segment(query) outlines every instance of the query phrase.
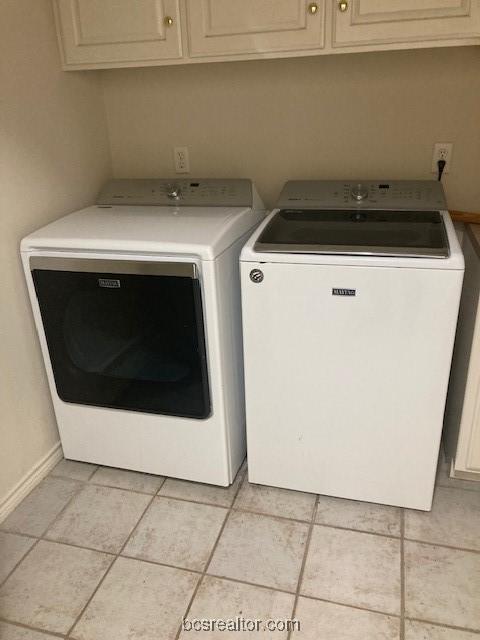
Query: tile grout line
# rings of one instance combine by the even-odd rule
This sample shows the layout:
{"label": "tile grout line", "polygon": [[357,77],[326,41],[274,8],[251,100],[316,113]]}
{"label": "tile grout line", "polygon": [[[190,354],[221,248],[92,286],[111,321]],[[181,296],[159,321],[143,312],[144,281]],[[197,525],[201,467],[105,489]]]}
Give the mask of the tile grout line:
{"label": "tile grout line", "polygon": [[112,485],[102,484],[94,482],[88,481],[90,482],[85,482],[85,485],[95,487],[110,489],[114,489],[127,492],[132,493],[136,495],[142,495],[153,496],[155,497],[163,484],[165,480],[163,480],[158,490],[157,490],[152,494],[151,492],[143,491],[138,490],[129,488],[121,487],[116,485]]}
{"label": "tile grout line", "polygon": [[[203,501],[193,499],[189,498],[184,498],[176,496],[165,494],[160,494],[158,493],[155,497],[182,502],[188,502],[194,504],[198,504],[204,506],[211,506],[219,508],[223,508],[229,510],[232,508],[229,504],[221,504],[213,502]],[[215,487],[215,484],[210,486]],[[232,510],[237,510],[236,508]]]}
{"label": "tile grout line", "polygon": [[[349,527],[345,527],[337,525],[314,522],[313,524],[316,526],[321,527],[343,531],[347,531],[364,534],[376,536],[381,538],[385,538],[398,541],[400,539],[400,535],[385,534],[377,532],[364,530],[365,529],[357,529]],[[306,524],[310,524],[309,522],[297,521]],[[255,513],[258,515],[267,515],[269,514]]]}
{"label": "tile grout line", "polygon": [[189,613],[191,608],[209,567],[217,546],[224,531],[233,509],[233,506],[242,486],[247,478],[247,467],[243,471],[242,468],[246,462],[243,461],[238,472],[242,474],[237,487],[232,498],[232,500],[219,531],[203,570],[190,598],[175,636],[175,640],[178,640],[182,631],[182,623],[183,621]]}
{"label": "tile grout line", "polygon": [[59,512],[47,526],[39,537],[40,540],[43,540],[47,533],[55,524],[60,518],[67,509],[77,497],[83,489],[83,483],[79,483],[79,486],[75,490],[71,496],[63,507]]}
{"label": "tile grout line", "polygon": [[400,534],[401,532],[400,541],[400,640],[405,640],[405,544],[404,546],[405,538],[404,536],[405,532],[405,511],[403,508],[400,513]]}
{"label": "tile grout line", "polygon": [[0,616],[0,621],[18,628],[22,629],[29,630],[49,636],[57,638],[61,638],[63,639],[67,637],[65,635],[58,632],[45,630],[34,626],[4,618]]}
{"label": "tile grout line", "polygon": [[[286,516],[259,511],[243,507],[234,507],[233,510],[236,511],[254,514],[256,515],[267,516],[283,521],[294,522],[304,524],[310,524],[312,520],[308,519],[293,518]],[[395,539],[399,539],[399,533],[398,535],[382,533],[363,529],[354,529],[350,527],[320,522],[314,522],[319,526],[320,526],[350,531],[357,531],[362,533],[366,533],[377,536]],[[308,494],[316,497],[315,500],[320,497],[315,494]],[[392,507],[392,509],[398,509],[399,507]],[[361,503],[364,504],[372,504],[370,503]],[[390,506],[389,504],[384,506]]]}
{"label": "tile grout line", "polygon": [[390,612],[383,611],[378,609],[374,609],[366,607],[360,605],[350,604],[345,602],[323,598],[306,594],[299,594],[302,598],[331,604],[351,609],[375,614],[396,619],[400,622],[400,615]]}
{"label": "tile grout line", "polygon": [[90,481],[93,477],[95,474],[101,467],[100,465],[96,465],[96,467],[88,477],[86,481],[86,482],[90,482]]}
{"label": "tile grout line", "polygon": [[[104,574],[77,616],[72,624],[69,628],[66,634],[66,638],[72,638],[71,634],[91,602],[103,583],[113,567],[115,563],[137,529],[145,514],[153,502],[156,496],[152,495],[145,508],[123,544],[114,556],[111,561]],[[160,487],[160,489],[165,481],[165,477]]]}
{"label": "tile grout line", "polygon": [[437,622],[425,619],[414,617],[407,616],[405,620],[416,622],[423,624],[426,624],[444,629],[454,630],[464,632],[466,632],[480,636],[480,628],[475,629],[466,627],[461,627],[453,625],[449,625],[445,623]]}
{"label": "tile grout line", "polygon": [[405,537],[405,541],[409,542],[413,542],[419,544],[453,550],[456,551],[460,551],[466,553],[476,554],[476,555],[480,554],[480,550],[464,547],[459,547],[451,545],[444,544],[436,542],[432,542],[414,538]]}
{"label": "tile grout line", "polygon": [[79,613],[74,620],[73,624],[69,627],[65,635],[65,638],[70,638],[70,635],[76,625],[100,587],[103,583],[106,577],[109,573],[115,562],[118,556],[114,556],[111,560],[104,574],[96,586]]}
{"label": "tile grout line", "polygon": [[8,534],[23,537],[37,541],[41,539],[41,536],[31,534],[27,533],[20,533],[16,531],[5,529],[0,527],[0,533]]}
{"label": "tile grout line", "polygon": [[[291,617],[291,620],[294,620],[296,614],[300,592],[302,582],[305,568],[311,540],[315,523],[320,497],[318,494],[315,499],[306,540],[305,547],[297,583]],[[293,632],[293,628],[290,628],[287,636],[287,640],[290,640]]]}
{"label": "tile grout line", "polygon": [[19,566],[27,556],[31,553],[33,549],[37,546],[41,539],[37,538],[35,542],[32,545],[22,556],[2,581],[0,581],[0,588],[3,586],[10,577],[17,569]]}
{"label": "tile grout line", "polygon": [[[64,475],[53,475],[50,473],[47,477],[70,480],[81,483],[85,485],[117,489],[143,495],[156,495],[166,481],[167,477],[162,475],[149,474],[142,472],[133,471],[128,469],[123,469],[111,467],[98,466],[90,475],[89,477],[85,479]],[[155,489],[153,494],[151,491],[144,491],[114,484],[103,483],[96,481],[93,479],[96,473],[103,469],[112,469],[150,477],[153,479],[159,479],[160,481],[159,487]]]}
{"label": "tile grout line", "polygon": [[164,567],[198,575],[202,575],[203,571],[196,569],[183,567],[178,565],[152,560],[139,556],[133,556],[123,553],[117,557],[130,560],[137,560],[137,561],[156,566]]}
{"label": "tile grout line", "polygon": [[267,590],[285,594],[290,595],[295,595],[295,591],[291,591],[277,587],[273,587],[265,584],[252,582],[219,574],[211,573],[206,572],[205,575],[216,579],[240,584],[248,586],[256,587]]}
{"label": "tile grout line", "polygon": [[110,551],[105,551],[98,548],[91,547],[78,544],[70,542],[65,542],[61,540],[47,537],[42,537],[40,540],[51,543],[71,547],[77,549],[81,549],[94,552],[103,554],[109,556],[116,557],[117,553]]}

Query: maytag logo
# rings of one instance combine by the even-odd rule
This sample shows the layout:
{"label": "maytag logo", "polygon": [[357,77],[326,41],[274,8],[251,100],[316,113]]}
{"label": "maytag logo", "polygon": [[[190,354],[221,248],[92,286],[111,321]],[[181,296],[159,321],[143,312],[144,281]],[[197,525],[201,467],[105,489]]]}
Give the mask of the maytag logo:
{"label": "maytag logo", "polygon": [[340,288],[332,288],[332,295],[341,296],[356,296],[356,290],[354,289]]}
{"label": "maytag logo", "polygon": [[98,281],[99,286],[105,288],[120,288],[121,284],[120,285],[120,280],[116,279],[111,279],[99,278]]}

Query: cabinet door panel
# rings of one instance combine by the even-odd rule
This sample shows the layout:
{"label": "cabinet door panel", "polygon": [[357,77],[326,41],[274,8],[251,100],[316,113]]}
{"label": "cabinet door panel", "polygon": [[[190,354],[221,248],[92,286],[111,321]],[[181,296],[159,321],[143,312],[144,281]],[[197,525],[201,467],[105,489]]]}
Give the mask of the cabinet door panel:
{"label": "cabinet door panel", "polygon": [[479,407],[480,399],[477,396],[477,404],[475,418],[472,428],[471,436],[468,445],[468,454],[466,466],[467,471],[480,473],[480,405]]}
{"label": "cabinet door panel", "polygon": [[[321,49],[324,45],[324,0],[311,3],[301,0],[230,0],[187,0],[189,43],[191,56],[224,56],[267,52],[312,49]],[[311,13],[308,7],[315,4],[315,12]]]}
{"label": "cabinet door panel", "polygon": [[[181,57],[180,26],[178,0],[55,0],[56,17],[61,39],[62,51],[66,67],[86,64],[102,66],[113,66],[117,63],[137,63]],[[164,22],[168,15],[174,20],[170,27]]]}
{"label": "cabinet door panel", "polygon": [[466,473],[480,473],[480,296],[480,255],[477,251],[477,243],[475,229],[476,225],[470,225],[463,234],[462,248],[465,261],[465,273],[456,334],[454,355],[452,361],[447,410],[445,416],[445,427],[444,432],[448,456],[454,456],[454,474],[459,477]]}
{"label": "cabinet door panel", "polygon": [[480,3],[476,0],[349,0],[346,11],[340,11],[340,4],[334,0],[334,11],[333,46],[348,46],[438,40],[474,37],[480,36]]}

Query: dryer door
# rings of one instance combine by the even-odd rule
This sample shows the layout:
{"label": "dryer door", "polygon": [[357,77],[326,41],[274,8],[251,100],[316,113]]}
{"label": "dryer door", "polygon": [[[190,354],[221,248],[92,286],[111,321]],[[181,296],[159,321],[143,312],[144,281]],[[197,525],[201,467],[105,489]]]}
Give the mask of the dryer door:
{"label": "dryer door", "polygon": [[35,257],[29,261],[41,313],[58,395],[67,402],[154,413],[206,419],[210,412],[210,407],[201,292],[194,263],[178,263],[83,259],[45,258]]}

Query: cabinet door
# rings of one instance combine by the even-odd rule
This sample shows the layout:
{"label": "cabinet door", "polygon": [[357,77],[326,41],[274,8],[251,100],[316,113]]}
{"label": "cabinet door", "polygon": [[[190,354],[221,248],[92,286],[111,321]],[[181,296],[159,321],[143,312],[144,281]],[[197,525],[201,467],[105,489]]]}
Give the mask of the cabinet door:
{"label": "cabinet door", "polygon": [[101,68],[121,66],[137,66],[153,64],[161,60],[178,58],[182,57],[178,0],[54,0],[54,4],[64,68]]}
{"label": "cabinet door", "polygon": [[[454,467],[455,475],[461,477],[461,473],[480,473],[480,255],[477,249],[479,236],[473,224],[465,232],[462,245],[465,261],[465,275],[460,308],[450,386],[452,390],[453,402],[459,406],[461,419]],[[457,433],[456,423],[459,416],[455,416],[457,420],[446,428],[453,432],[453,438]]]}
{"label": "cabinet door", "polygon": [[478,410],[475,418],[476,418],[474,423],[472,427],[472,431],[471,438],[469,443],[467,464],[466,467],[468,471],[480,473],[480,416]]}
{"label": "cabinet door", "polygon": [[343,2],[333,0],[333,47],[348,46],[402,43],[425,41],[431,44],[437,41],[454,40],[463,40],[467,38],[478,38],[480,34],[480,2],[476,0],[347,0]]}
{"label": "cabinet door", "polygon": [[215,56],[219,57],[252,54],[321,49],[324,45],[324,10],[325,0],[310,2],[302,0],[227,0],[187,0],[187,20],[189,39],[189,52],[192,57]]}

